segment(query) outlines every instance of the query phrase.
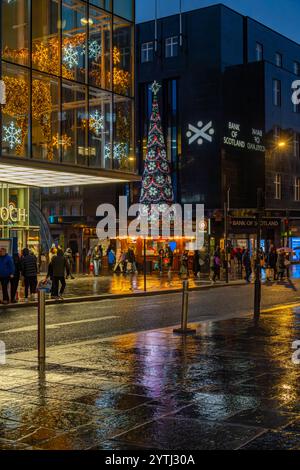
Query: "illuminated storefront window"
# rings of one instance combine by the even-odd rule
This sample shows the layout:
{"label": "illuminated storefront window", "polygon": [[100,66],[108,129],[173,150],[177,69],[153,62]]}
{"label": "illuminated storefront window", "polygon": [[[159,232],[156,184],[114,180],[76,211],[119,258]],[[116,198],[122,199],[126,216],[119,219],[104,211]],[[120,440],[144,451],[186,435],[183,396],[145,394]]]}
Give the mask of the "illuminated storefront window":
{"label": "illuminated storefront window", "polygon": [[65,164],[135,172],[133,121],[134,117],[133,74],[134,57],[133,52],[133,1],[112,2],[108,0],[15,0],[11,2],[2,2],[2,40],[1,75],[6,87],[6,103],[2,108],[2,154],[9,157],[17,157]]}

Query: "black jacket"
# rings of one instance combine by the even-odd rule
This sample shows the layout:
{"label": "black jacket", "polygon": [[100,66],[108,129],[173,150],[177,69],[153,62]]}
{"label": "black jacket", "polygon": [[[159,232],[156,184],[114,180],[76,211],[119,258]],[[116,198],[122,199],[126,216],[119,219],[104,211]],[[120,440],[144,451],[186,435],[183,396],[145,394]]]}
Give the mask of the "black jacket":
{"label": "black jacket", "polygon": [[51,263],[51,268],[53,277],[65,277],[65,273],[67,264],[67,262],[63,254],[61,256],[55,255],[52,259]]}
{"label": "black jacket", "polygon": [[21,271],[23,276],[26,277],[33,277],[37,276],[38,272],[37,265],[37,260],[35,256],[31,254],[30,254],[23,256],[21,259]]}

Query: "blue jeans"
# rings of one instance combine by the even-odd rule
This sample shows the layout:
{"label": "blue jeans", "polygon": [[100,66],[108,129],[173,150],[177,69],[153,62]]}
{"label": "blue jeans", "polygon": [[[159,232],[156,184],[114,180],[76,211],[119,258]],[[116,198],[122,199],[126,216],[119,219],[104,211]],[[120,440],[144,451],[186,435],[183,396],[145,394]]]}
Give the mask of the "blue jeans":
{"label": "blue jeans", "polygon": [[98,260],[94,260],[93,262],[94,268],[94,275],[97,276],[98,276],[100,271],[101,265],[101,261],[99,258]]}

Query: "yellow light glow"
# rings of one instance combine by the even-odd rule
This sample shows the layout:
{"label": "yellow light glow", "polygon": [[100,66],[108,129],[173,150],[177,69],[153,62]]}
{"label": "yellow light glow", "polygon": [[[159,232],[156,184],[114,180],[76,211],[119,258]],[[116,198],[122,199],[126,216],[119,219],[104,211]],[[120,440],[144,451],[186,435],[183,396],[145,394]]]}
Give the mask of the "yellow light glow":
{"label": "yellow light glow", "polygon": [[279,142],[278,143],[278,147],[282,148],[286,146],[286,142],[285,141],[281,141]]}

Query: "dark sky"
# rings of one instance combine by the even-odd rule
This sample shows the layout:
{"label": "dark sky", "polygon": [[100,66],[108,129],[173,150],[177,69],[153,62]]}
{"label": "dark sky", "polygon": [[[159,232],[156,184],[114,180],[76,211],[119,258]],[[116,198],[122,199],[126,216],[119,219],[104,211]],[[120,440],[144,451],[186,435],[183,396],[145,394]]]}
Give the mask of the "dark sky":
{"label": "dark sky", "polygon": [[[300,0],[225,0],[221,1],[205,0],[182,0],[183,11],[190,10],[219,3],[222,3],[236,10],[241,13],[249,16],[261,22],[292,39],[300,43]],[[152,19],[154,15],[154,8],[155,0],[136,0],[136,6],[137,22],[146,21]],[[158,0],[158,12],[159,16],[165,16],[179,12],[179,0]]]}

